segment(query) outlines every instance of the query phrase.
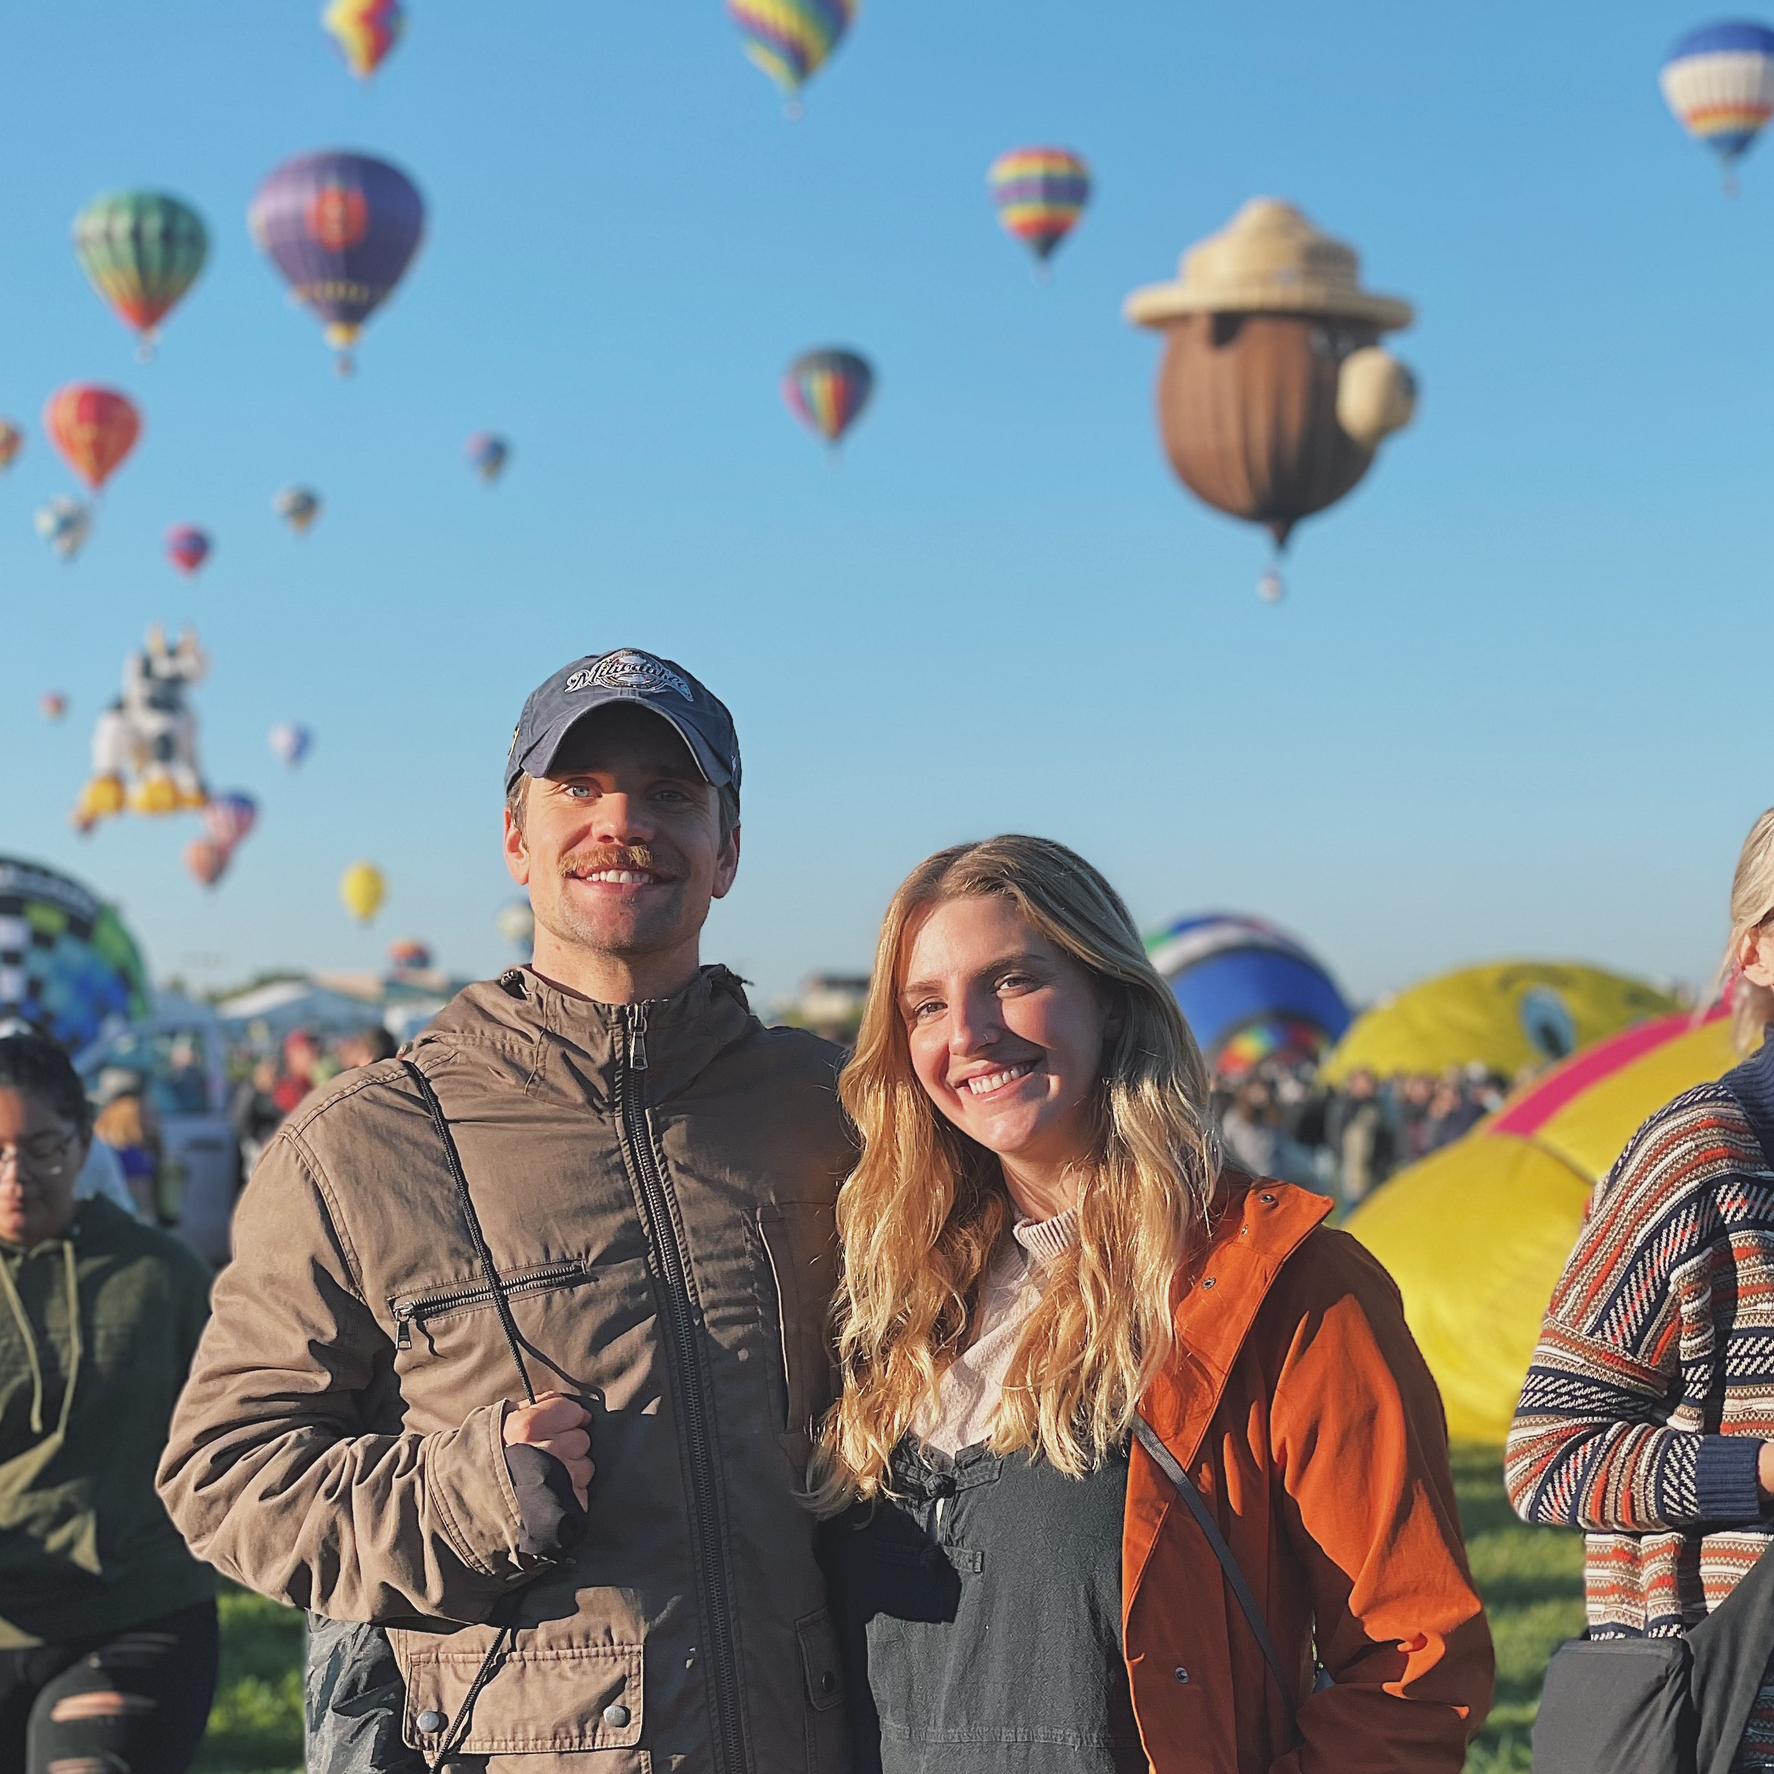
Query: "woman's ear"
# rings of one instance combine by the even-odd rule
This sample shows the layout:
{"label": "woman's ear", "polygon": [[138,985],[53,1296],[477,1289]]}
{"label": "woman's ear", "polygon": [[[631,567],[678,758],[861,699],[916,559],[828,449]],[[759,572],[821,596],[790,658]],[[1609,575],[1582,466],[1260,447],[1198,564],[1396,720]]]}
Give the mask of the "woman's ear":
{"label": "woman's ear", "polygon": [[1740,971],[1753,984],[1766,988],[1774,988],[1774,936],[1764,927],[1759,927],[1747,933],[1739,947],[1738,960]]}

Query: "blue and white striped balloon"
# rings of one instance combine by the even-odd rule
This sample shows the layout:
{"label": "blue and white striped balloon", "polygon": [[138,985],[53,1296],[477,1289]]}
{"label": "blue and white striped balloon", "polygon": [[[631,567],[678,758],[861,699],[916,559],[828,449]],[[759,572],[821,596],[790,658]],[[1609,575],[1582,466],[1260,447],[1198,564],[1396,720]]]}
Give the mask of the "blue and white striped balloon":
{"label": "blue and white striped balloon", "polygon": [[1672,111],[1689,133],[1712,149],[1729,166],[1748,150],[1774,113],[1774,29],[1754,22],[1719,22],[1691,32],[1675,46],[1661,72],[1660,84]]}

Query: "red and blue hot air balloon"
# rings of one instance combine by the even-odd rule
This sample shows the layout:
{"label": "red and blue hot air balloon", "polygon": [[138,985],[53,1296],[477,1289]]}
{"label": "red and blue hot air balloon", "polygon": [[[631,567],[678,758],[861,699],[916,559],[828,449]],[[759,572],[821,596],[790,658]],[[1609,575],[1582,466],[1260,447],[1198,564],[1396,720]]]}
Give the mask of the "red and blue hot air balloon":
{"label": "red and blue hot air balloon", "polygon": [[333,151],[300,156],[272,172],[253,201],[248,218],[254,238],[291,286],[292,294],[324,323],[328,342],[338,351],[340,373],[351,373],[351,353],[367,320],[395,289],[421,242],[425,216],[423,199],[413,182],[393,165],[365,154]]}
{"label": "red and blue hot air balloon", "polygon": [[484,483],[491,484],[497,480],[507,464],[510,454],[509,444],[504,438],[488,433],[478,433],[469,439],[466,451],[468,462],[478,471]]}
{"label": "red and blue hot air balloon", "polygon": [[1689,133],[1713,150],[1725,164],[1727,191],[1733,188],[1731,167],[1753,144],[1774,113],[1774,30],[1753,21],[1715,22],[1690,33],[1674,46],[1660,74],[1661,89],[1673,113]]}
{"label": "red and blue hot air balloon", "polygon": [[798,418],[835,448],[869,401],[875,375],[868,361],[850,349],[821,349],[805,353],[792,364],[782,383],[784,399]]}
{"label": "red and blue hot air balloon", "polygon": [[207,533],[195,526],[181,525],[169,530],[166,543],[168,557],[179,570],[188,576],[194,576],[204,565],[212,550],[212,542]]}
{"label": "red and blue hot air balloon", "polygon": [[989,170],[988,180],[1004,229],[1031,249],[1038,261],[1045,262],[1078,223],[1090,198],[1091,182],[1088,166],[1078,154],[1062,148],[1032,147],[1013,150],[999,157]]}

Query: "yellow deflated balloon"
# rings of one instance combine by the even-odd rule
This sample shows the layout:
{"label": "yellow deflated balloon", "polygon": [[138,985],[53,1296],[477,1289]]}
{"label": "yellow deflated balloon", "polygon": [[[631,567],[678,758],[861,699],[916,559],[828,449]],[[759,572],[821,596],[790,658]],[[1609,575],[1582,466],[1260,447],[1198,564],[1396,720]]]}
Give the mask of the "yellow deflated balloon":
{"label": "yellow deflated balloon", "polygon": [[1372,1008],[1357,1019],[1325,1063],[1322,1078],[1337,1085],[1364,1068],[1384,1077],[1405,1073],[1435,1073],[1476,1065],[1510,1078],[1560,1060],[1624,1028],[1678,1009],[1672,996],[1631,978],[1585,965],[1519,961],[1467,968],[1425,981]]}
{"label": "yellow deflated balloon", "polygon": [[1581,1052],[1518,1094],[1464,1138],[1395,1176],[1355,1210],[1346,1226],[1385,1265],[1400,1288],[1409,1325],[1441,1391],[1451,1436],[1460,1442],[1503,1443],[1554,1287],[1575,1245],[1591,1191],[1645,1121],[1676,1095],[1727,1072],[1736,1062],[1727,1019],[1699,1023],[1683,1013],[1639,1025]]}
{"label": "yellow deflated balloon", "polygon": [[381,870],[369,862],[358,862],[345,869],[340,882],[340,898],[355,919],[366,924],[373,920],[386,898],[386,882]]}

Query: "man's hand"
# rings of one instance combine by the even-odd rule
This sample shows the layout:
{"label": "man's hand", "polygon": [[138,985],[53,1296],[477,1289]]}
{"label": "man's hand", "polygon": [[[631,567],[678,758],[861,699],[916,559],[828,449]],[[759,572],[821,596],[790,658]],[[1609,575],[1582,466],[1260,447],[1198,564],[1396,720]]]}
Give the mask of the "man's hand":
{"label": "man's hand", "polygon": [[573,1398],[557,1391],[541,1394],[534,1405],[512,1406],[505,1415],[502,1440],[505,1446],[531,1445],[556,1458],[566,1468],[576,1499],[582,1509],[588,1506],[588,1486],[596,1470],[590,1456],[590,1413]]}

